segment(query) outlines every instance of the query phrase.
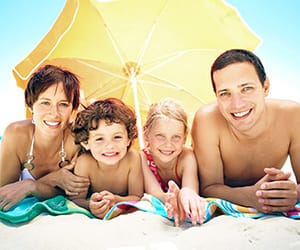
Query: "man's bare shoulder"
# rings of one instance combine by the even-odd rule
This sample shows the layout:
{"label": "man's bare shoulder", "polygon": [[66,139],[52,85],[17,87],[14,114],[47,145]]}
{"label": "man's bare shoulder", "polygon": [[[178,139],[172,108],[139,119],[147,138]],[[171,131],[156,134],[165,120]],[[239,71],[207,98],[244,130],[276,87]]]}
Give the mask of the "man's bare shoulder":
{"label": "man's bare shoulder", "polygon": [[204,122],[205,124],[209,123],[214,124],[219,124],[225,121],[219,110],[217,102],[213,102],[208,104],[207,104],[199,108],[195,114],[194,119],[194,125],[195,123]]}
{"label": "man's bare shoulder", "polygon": [[288,100],[272,99],[270,99],[266,101],[268,107],[278,116],[280,116],[284,118],[290,118],[295,117],[295,119],[300,119],[300,103],[294,101]]}

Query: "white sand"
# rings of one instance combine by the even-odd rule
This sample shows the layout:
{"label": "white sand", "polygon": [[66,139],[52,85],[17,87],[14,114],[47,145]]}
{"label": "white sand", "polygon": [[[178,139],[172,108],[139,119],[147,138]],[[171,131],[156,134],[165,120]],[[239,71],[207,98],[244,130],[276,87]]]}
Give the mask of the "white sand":
{"label": "white sand", "polygon": [[0,250],[23,249],[57,249],[61,250],[66,249],[74,250],[79,249],[102,249],[135,250],[178,249],[182,250],[199,249],[203,250],[208,249],[228,249],[232,250],[237,249],[241,250],[252,249],[268,249],[277,250],[300,249],[300,220],[289,219],[284,217],[277,217],[258,219],[254,219],[234,218],[230,216],[222,215],[214,218],[203,225],[193,226],[187,223],[178,228],[174,227],[173,222],[159,216],[140,211],[125,215],[121,215],[109,221],[104,221],[97,219],[91,219],[83,215],[79,214],[52,216],[50,215],[40,215],[29,223],[16,226],[10,225],[0,222]]}

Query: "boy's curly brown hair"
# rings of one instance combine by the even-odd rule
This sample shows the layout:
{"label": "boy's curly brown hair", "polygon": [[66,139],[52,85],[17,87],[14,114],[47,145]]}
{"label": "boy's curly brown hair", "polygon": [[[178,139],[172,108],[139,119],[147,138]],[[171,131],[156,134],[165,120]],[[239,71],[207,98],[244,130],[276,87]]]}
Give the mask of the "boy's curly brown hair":
{"label": "boy's curly brown hair", "polygon": [[[133,140],[138,137],[136,122],[136,115],[133,109],[127,105],[119,99],[115,98],[107,98],[107,99],[95,101],[95,102],[91,104],[85,109],[78,113],[74,124],[72,127],[72,132],[75,138],[75,144],[80,145],[81,142],[87,142],[89,138],[89,131],[98,129],[99,120],[105,120],[107,124],[115,123],[124,124],[126,128],[130,142],[127,148],[127,151],[131,146]],[[87,151],[81,146],[80,154]]]}

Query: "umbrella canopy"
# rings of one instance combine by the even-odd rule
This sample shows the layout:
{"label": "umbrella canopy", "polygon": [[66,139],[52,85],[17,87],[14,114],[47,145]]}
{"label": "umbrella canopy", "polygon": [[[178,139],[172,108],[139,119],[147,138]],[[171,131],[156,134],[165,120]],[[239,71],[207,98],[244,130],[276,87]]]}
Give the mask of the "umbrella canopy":
{"label": "umbrella canopy", "polygon": [[106,1],[86,0],[67,0],[61,13],[53,26],[33,51],[12,70],[18,85],[24,89],[30,76],[38,67],[49,63],[68,68],[79,76],[84,97],[88,101],[109,97],[117,97],[135,108],[138,120],[140,146],[144,147],[141,132],[146,113],[150,105],[164,97],[170,97],[180,100],[185,107],[191,120],[196,110],[202,105],[214,99],[214,95],[210,81],[210,67],[214,59],[223,51],[232,48],[241,48],[254,50],[260,42],[256,35],[248,28],[238,14],[236,10],[220,0],[153,0],[149,1],[135,0]]}

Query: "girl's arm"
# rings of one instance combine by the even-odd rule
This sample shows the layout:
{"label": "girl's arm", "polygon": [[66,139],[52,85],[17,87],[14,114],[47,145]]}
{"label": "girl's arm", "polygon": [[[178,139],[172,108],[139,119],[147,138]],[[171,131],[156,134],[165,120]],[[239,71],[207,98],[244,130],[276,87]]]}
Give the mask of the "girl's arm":
{"label": "girl's arm", "polygon": [[199,192],[199,187],[198,168],[197,161],[192,149],[188,148],[184,148],[182,154],[181,153],[181,158],[179,162],[179,168],[182,174],[182,180],[181,187],[187,187],[194,191],[194,192],[198,194]]}
{"label": "girl's arm", "polygon": [[144,186],[145,192],[154,196],[159,199],[164,203],[167,201],[167,195],[162,189],[159,183],[154,175],[150,169],[147,162],[146,156],[145,156],[144,152],[140,151],[142,169],[144,178]]}

